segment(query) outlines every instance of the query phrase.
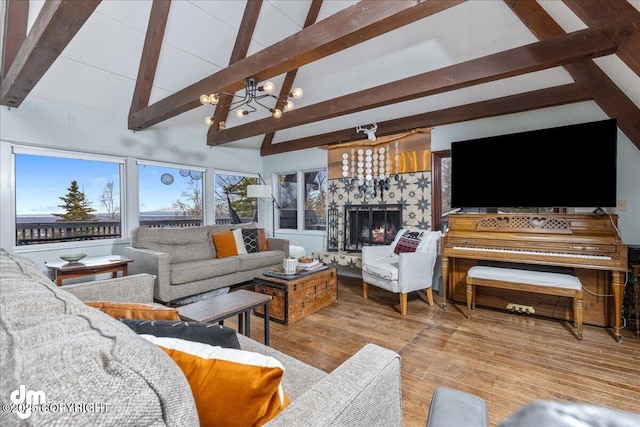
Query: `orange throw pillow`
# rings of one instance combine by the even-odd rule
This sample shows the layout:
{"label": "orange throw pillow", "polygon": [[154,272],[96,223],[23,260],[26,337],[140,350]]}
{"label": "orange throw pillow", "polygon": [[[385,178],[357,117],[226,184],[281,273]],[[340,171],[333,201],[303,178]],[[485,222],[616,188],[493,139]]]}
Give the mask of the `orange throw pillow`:
{"label": "orange throw pillow", "polygon": [[259,250],[260,252],[264,251],[268,251],[270,250],[267,237],[266,232],[264,228],[259,228],[258,231],[258,240]]}
{"label": "orange throw pillow", "polygon": [[217,254],[217,258],[222,258],[231,256],[238,255],[238,253],[235,236],[232,231],[222,233],[212,234],[212,238],[216,249]]}
{"label": "orange throw pillow", "polygon": [[167,320],[181,320],[177,309],[153,304],[135,303],[125,303],[101,301],[89,301],[84,303],[100,310],[114,318],[123,319]]}
{"label": "orange throw pillow", "polygon": [[189,383],[196,405],[201,426],[238,427],[261,426],[279,414],[290,402],[281,385],[284,368],[281,363],[274,358],[253,352],[226,348],[173,338],[157,337],[150,335],[140,335],[144,338],[157,345],[170,356],[183,372]]}

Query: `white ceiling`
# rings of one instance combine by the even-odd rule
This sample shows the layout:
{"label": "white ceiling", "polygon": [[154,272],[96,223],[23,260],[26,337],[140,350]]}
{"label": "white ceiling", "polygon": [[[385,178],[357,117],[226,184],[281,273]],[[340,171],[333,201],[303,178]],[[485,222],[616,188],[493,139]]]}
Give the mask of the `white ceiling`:
{"label": "white ceiling", "polygon": [[[294,85],[304,88],[304,97],[295,102],[298,107],[308,105],[464,61],[538,41],[501,0],[472,0],[299,68]],[[125,129],[139,65],[151,6],[151,0],[104,0],[28,96],[114,114]],[[155,102],[227,66],[246,4],[242,0],[172,0],[171,7],[150,101]],[[568,73],[559,68],[480,85],[279,131],[275,134],[274,143],[473,102],[573,82]],[[311,1],[293,0],[271,0],[263,3],[248,54],[253,54],[302,29]],[[640,78],[614,55],[595,60],[636,105],[640,106]],[[154,126],[178,128],[201,138],[205,147],[207,128],[202,119],[213,112],[211,106],[203,106]],[[541,0],[540,4],[568,32],[587,28],[560,0]],[[352,5],[354,1],[324,0],[318,21]],[[227,129],[248,120],[266,117],[267,112],[238,119],[232,113],[227,120]],[[259,148],[263,137],[229,143],[229,146]],[[43,1],[31,1],[29,21],[33,23]],[[629,0],[634,7],[640,11],[640,0]],[[272,80],[280,87],[284,75]]]}

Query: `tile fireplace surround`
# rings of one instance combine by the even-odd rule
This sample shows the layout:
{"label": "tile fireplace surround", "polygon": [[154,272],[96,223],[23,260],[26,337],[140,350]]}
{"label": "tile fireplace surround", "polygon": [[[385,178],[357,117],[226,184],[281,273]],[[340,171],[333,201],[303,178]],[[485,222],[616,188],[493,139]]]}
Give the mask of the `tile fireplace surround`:
{"label": "tile fireplace surround", "polygon": [[401,215],[402,221],[401,227],[413,227],[427,229],[431,229],[431,171],[400,174],[397,181],[392,177],[390,189],[384,192],[384,198],[377,197],[368,199],[359,198],[357,186],[350,182],[345,183],[340,179],[331,179],[328,183],[328,208],[337,210],[337,216],[329,215],[327,224],[328,238],[326,245],[328,252],[349,250],[345,242],[344,230],[345,226],[345,207],[359,205],[402,205]]}

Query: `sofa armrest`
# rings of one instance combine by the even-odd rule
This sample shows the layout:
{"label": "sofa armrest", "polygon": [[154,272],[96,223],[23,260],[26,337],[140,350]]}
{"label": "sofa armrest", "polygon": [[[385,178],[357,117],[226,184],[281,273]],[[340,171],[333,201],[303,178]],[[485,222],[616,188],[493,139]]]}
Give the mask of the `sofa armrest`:
{"label": "sofa armrest", "polygon": [[146,273],[155,276],[154,298],[164,302],[171,302],[170,275],[170,262],[171,258],[169,254],[153,250],[130,247],[125,247],[124,254],[135,261],[128,265],[129,274],[133,274]]}
{"label": "sofa armrest", "polygon": [[398,427],[402,425],[402,407],[400,383],[400,356],[391,350],[372,344],[368,344],[322,380],[293,402],[280,414],[268,423],[268,427],[294,427],[344,426],[357,427],[361,426]]}
{"label": "sofa armrest", "polygon": [[153,292],[155,276],[147,274],[138,274],[117,278],[69,285],[65,285],[62,289],[74,295],[79,299],[83,301],[105,301],[120,302],[143,303],[153,303]]}
{"label": "sofa armrest", "polygon": [[270,250],[280,250],[284,252],[286,257],[290,256],[289,255],[289,243],[290,243],[288,239],[274,238],[269,238],[267,239]]}

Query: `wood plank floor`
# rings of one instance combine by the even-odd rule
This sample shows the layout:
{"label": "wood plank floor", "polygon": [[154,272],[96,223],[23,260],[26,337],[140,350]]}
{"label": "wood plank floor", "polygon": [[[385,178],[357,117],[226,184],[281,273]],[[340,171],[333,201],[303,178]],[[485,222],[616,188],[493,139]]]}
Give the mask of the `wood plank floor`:
{"label": "wood plank floor", "polygon": [[[338,302],[289,326],[271,322],[271,346],[329,373],[368,342],[390,348],[402,356],[403,426],[408,427],[425,426],[431,395],[437,386],[445,386],[477,394],[488,402],[491,425],[495,425],[522,405],[537,399],[566,400],[588,402],[640,413],[640,342],[632,328],[624,328],[622,345],[616,342],[610,329],[585,325],[582,342],[575,338],[572,325],[559,321],[478,308],[468,320],[464,314],[467,307],[448,302],[446,312],[441,309],[442,299],[436,296],[436,305],[428,307],[424,293],[409,294],[408,316],[402,317],[399,313],[398,296],[371,286],[369,301],[361,298],[361,280],[339,276]],[[254,316],[251,336],[262,341],[262,319]]]}

